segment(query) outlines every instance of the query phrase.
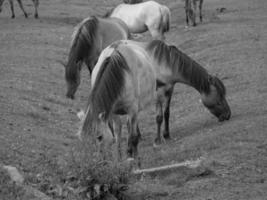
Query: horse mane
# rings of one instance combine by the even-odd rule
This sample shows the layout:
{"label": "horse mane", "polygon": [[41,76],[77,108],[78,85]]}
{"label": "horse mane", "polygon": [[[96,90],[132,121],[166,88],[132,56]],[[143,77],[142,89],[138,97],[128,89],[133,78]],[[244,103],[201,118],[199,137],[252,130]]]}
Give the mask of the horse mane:
{"label": "horse mane", "polygon": [[78,61],[81,61],[89,55],[95,40],[98,26],[98,20],[95,16],[91,16],[91,17],[85,19],[75,27],[72,37],[71,46],[67,64],[66,67],[66,79],[70,81],[76,81],[77,77],[77,67],[76,65]]}
{"label": "horse mane", "polygon": [[115,50],[112,55],[106,58],[103,62],[98,73],[90,96],[89,103],[93,110],[94,115],[98,115],[94,117],[98,117],[99,113],[104,113],[104,119],[107,120],[112,110],[114,104],[120,95],[124,87],[125,79],[125,71],[129,71],[129,67],[125,59],[119,51]]}
{"label": "horse mane", "polygon": [[221,98],[224,98],[226,94],[226,89],[223,83],[218,77],[214,76],[210,76],[210,82],[217,90],[217,91]]}
{"label": "horse mane", "polygon": [[[148,44],[147,49],[152,55],[155,60],[160,64],[163,63],[167,65],[165,66],[171,68],[172,72],[175,74],[181,74],[181,75],[186,81],[200,92],[202,93],[203,92],[207,94],[210,92],[210,83],[209,78],[210,76],[206,70],[198,63],[187,55],[181,51],[176,47],[172,45],[169,46],[162,41],[158,40],[154,40]],[[217,80],[213,82],[215,82],[219,85],[218,81]]]}

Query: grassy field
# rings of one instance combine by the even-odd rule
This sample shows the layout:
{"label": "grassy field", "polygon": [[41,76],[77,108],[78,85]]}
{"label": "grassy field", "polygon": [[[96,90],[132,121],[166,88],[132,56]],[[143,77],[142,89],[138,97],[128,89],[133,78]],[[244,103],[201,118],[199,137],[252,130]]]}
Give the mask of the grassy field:
{"label": "grassy field", "polygon": [[[200,157],[204,158],[205,173],[196,174],[184,169],[165,174],[160,174],[131,183],[136,191],[143,194],[144,199],[233,200],[266,199],[267,193],[267,68],[267,0],[204,0],[204,22],[196,27],[185,29],[184,3],[182,1],[160,0],[157,1],[168,6],[172,15],[171,30],[166,36],[168,43],[174,44],[201,64],[212,74],[216,75],[222,79],[227,89],[227,99],[232,110],[232,117],[228,122],[219,123],[204,107],[199,101],[199,94],[193,89],[181,84],[176,85],[172,101],[170,124],[172,140],[168,141],[159,148],[154,149],[152,144],[156,133],[155,114],[155,104],[142,113],[141,121],[142,140],[139,147],[142,161],[142,167],[147,168],[196,159]],[[78,110],[85,107],[90,89],[89,72],[84,68],[82,83],[74,101],[65,98],[66,87],[64,77],[64,68],[57,60],[66,60],[74,26],[84,18],[90,15],[103,14],[110,8],[120,3],[120,0],[48,0],[40,2],[39,14],[40,19],[33,19],[34,10],[30,0],[25,0],[25,9],[31,14],[28,20],[24,18],[16,3],[16,19],[11,19],[8,2],[4,3],[3,11],[0,15],[0,156],[0,163],[17,167],[26,177],[28,184],[40,189],[54,198],[63,198],[53,195],[50,190],[63,183],[62,178],[70,171],[76,171],[75,166],[86,166],[86,159],[75,160],[87,148],[85,143],[81,144],[75,135],[78,129],[79,121],[76,115]],[[150,37],[147,32],[140,40],[145,40]],[[225,12],[217,12],[217,8],[225,8]]]}

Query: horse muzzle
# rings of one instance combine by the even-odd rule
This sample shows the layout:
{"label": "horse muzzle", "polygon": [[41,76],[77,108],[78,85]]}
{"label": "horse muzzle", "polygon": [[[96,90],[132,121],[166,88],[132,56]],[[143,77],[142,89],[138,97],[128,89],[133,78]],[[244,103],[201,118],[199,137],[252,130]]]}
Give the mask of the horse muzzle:
{"label": "horse muzzle", "polygon": [[67,93],[66,96],[68,98],[74,100],[75,96],[74,98],[74,94],[71,94]]}
{"label": "horse muzzle", "polygon": [[231,111],[229,110],[228,112],[224,113],[219,116],[218,117],[218,121],[221,122],[227,120],[229,120],[231,116]]}

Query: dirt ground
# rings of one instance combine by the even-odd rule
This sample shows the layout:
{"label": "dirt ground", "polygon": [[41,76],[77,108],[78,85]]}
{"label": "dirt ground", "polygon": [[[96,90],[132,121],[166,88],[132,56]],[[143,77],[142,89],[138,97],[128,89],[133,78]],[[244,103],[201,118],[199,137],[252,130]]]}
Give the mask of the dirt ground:
{"label": "dirt ground", "polygon": [[[141,180],[135,184],[150,192],[145,199],[233,200],[246,199],[261,200],[267,199],[267,59],[267,0],[205,0],[203,8],[204,12],[204,22],[196,27],[185,29],[184,2],[169,0],[158,0],[170,8],[172,16],[171,29],[167,36],[168,43],[176,44],[179,48],[203,65],[211,74],[215,74],[222,79],[227,89],[227,98],[232,110],[232,117],[228,122],[219,123],[204,107],[199,101],[199,94],[193,89],[180,84],[176,85],[172,101],[170,123],[172,140],[168,141],[159,148],[153,149],[152,145],[156,130],[154,104],[143,113],[141,122],[142,140],[140,146],[140,152],[144,167],[154,167],[204,157],[205,173],[194,175],[186,170],[182,170]],[[84,70],[82,82],[74,102],[65,98],[66,87],[64,77],[64,68],[57,60],[66,60],[73,28],[80,20],[90,15],[100,14],[122,1],[116,0],[52,0],[40,1],[39,15],[40,19],[33,19],[33,8],[30,0],[25,0],[27,11],[31,13],[29,19],[24,18],[16,3],[16,19],[11,19],[8,2],[4,3],[3,11],[0,15],[0,153],[0,163],[15,166],[27,176],[35,177],[47,170],[55,170],[55,165],[63,167],[67,164],[65,158],[79,141],[75,136],[79,123],[76,112],[85,106],[90,89],[88,72]],[[146,33],[142,40],[146,40],[150,36]],[[219,12],[217,8],[225,8]]]}

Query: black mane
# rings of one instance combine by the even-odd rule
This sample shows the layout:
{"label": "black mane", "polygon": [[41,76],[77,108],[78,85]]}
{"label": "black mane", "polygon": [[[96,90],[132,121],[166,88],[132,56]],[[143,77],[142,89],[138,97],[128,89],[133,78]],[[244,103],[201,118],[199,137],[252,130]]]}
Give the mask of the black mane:
{"label": "black mane", "polygon": [[198,63],[187,55],[181,51],[176,47],[172,45],[170,45],[170,46],[159,40],[155,40],[151,42],[150,42],[147,48],[149,52],[153,55],[154,59],[159,63],[165,63],[168,67],[172,68],[171,69],[174,74],[181,74],[182,77],[191,85],[196,88],[199,92],[203,92],[207,94],[210,92],[210,83],[209,78],[210,76],[206,70]]}
{"label": "black mane", "polygon": [[98,19],[94,16],[93,16],[80,24],[77,31],[73,40],[69,55],[68,60],[66,67],[66,79],[71,82],[75,82],[77,78],[77,71],[78,73],[77,66],[77,62],[82,61],[87,58],[90,53],[96,37],[96,34],[98,26]]}
{"label": "black mane", "polygon": [[125,71],[129,71],[129,67],[123,56],[119,52],[115,50],[110,57],[106,58],[103,62],[97,75],[95,83],[91,93],[90,102],[91,108],[92,106],[93,112],[97,115],[103,112],[105,113],[105,119],[108,118],[115,102],[120,95],[124,87],[125,79],[125,75],[124,77]]}

